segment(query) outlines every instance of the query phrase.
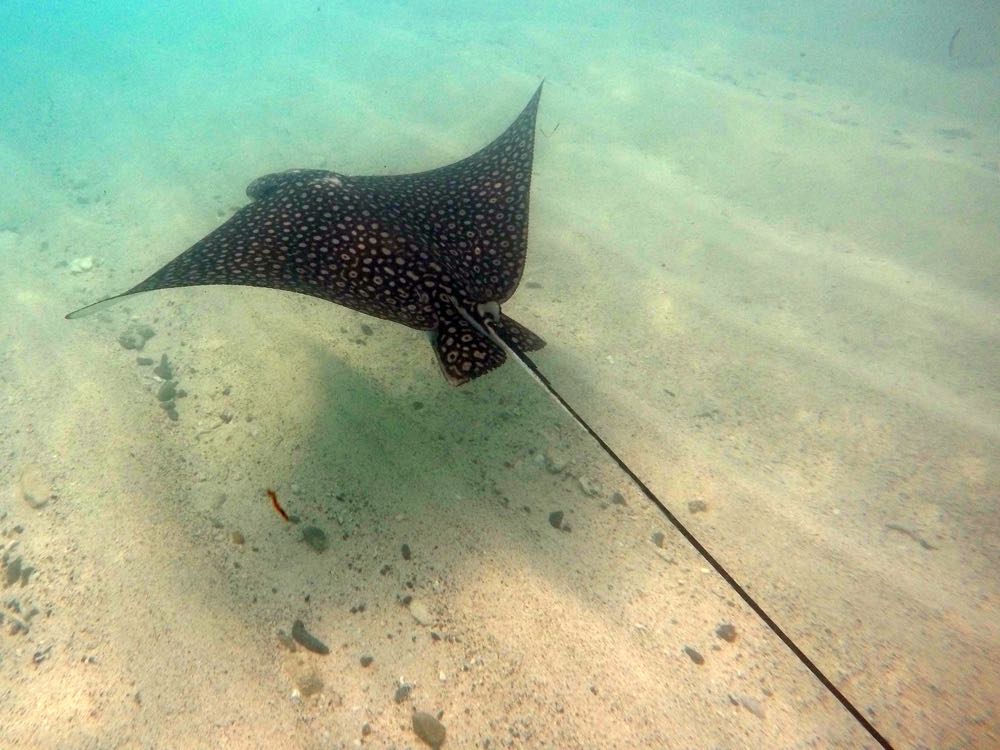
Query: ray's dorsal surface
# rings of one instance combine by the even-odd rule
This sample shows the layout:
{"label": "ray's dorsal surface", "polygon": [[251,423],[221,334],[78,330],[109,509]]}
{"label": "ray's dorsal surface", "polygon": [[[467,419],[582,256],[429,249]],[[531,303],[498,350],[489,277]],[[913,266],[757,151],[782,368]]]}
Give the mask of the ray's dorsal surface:
{"label": "ray's dorsal surface", "polygon": [[68,314],[71,320],[93,314],[134,293],[196,285],[240,285],[272,288],[315,296],[378,317],[428,332],[444,377],[457,386],[503,365],[508,350],[533,351],[545,345],[542,339],[501,312],[501,306],[515,293],[523,271],[527,248],[529,200],[536,116],[542,85],[505,133],[475,154],[450,165],[421,173],[386,176],[350,176],[322,170],[295,169],[263,176],[247,186],[250,203],[236,212],[228,221],[139,284],[124,292]]}

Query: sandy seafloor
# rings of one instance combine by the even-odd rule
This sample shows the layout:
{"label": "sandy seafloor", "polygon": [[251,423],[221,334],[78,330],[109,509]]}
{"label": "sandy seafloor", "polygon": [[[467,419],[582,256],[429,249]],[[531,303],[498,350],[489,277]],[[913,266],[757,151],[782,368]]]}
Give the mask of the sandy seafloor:
{"label": "sandy seafloor", "polygon": [[[65,312],[135,284],[228,217],[253,177],[297,165],[376,174],[425,169],[460,158],[499,134],[546,76],[536,148],[530,249],[524,284],[505,309],[550,342],[535,358],[545,373],[897,748],[1000,747],[1000,415],[1000,80],[995,35],[967,18],[899,19],[877,11],[831,18],[779,8],[695,18],[636,8],[470,13],[450,4],[382,8],[378,18],[320,3],[316,8],[152,11],[96,21],[87,13],[21,24],[3,51],[10,82],[0,103],[0,587],[0,748],[418,748],[411,712],[440,713],[452,748],[861,748],[875,743],[529,378],[514,364],[459,390],[444,384],[422,334],[302,296],[241,288],[190,289],[143,295],[92,320],[64,321]],[[157,402],[158,379],[135,358],[165,354],[186,394],[172,422]],[[285,645],[296,618],[331,648],[325,657]],[[122,348],[118,336],[138,323],[154,329],[142,353]],[[320,554],[301,541],[306,524],[326,530],[330,547]],[[300,524],[284,523],[267,502],[272,487]],[[571,530],[558,532],[547,520],[558,509]],[[736,627],[732,643],[714,633],[722,622]]]}

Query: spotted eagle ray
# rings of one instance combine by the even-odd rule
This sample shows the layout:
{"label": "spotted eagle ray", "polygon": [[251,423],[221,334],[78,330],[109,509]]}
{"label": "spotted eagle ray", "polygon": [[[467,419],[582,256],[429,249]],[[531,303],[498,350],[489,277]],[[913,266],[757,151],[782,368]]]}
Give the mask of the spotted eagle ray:
{"label": "spotted eagle ray", "polygon": [[131,289],[68,314],[67,318],[85,317],[134,293],[196,285],[239,285],[275,288],[313,296],[427,332],[445,378],[458,386],[501,366],[510,350],[531,351],[544,347],[544,340],[501,312],[501,307],[514,293],[522,276],[527,250],[529,200],[536,116],[542,85],[504,133],[476,153],[450,165],[419,173],[385,176],[349,176],[325,170],[295,169],[263,176],[251,182],[246,191],[251,201],[215,230]]}
{"label": "spotted eagle ray", "polygon": [[274,288],[315,296],[378,317],[428,332],[444,376],[457,386],[499,367],[510,352],[618,465],[645,496],[882,747],[892,749],[887,740],[729,572],[550,383],[525,353],[545,346],[543,339],[503,314],[500,308],[515,292],[523,272],[527,248],[529,197],[537,111],[542,85],[505,133],[475,154],[450,165],[424,172],[400,175],[352,177],[324,170],[295,169],[263,176],[247,186],[249,202],[221,226],[132,289],[69,313],[67,319],[88,316],[132,294],[160,289],[201,285],[242,285]]}

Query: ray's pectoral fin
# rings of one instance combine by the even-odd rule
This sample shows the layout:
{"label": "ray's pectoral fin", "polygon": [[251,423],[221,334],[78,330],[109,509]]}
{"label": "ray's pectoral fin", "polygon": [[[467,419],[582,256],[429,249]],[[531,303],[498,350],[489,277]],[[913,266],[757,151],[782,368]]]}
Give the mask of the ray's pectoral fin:
{"label": "ray's pectoral fin", "polygon": [[502,313],[499,321],[493,324],[494,329],[501,339],[523,351],[535,351],[544,347],[546,342],[532,331]]}
{"label": "ray's pectoral fin", "polygon": [[456,312],[453,316],[441,320],[437,328],[430,332],[430,337],[442,371],[447,380],[454,385],[460,385],[479,377],[502,365],[506,358],[506,352],[497,344]]}

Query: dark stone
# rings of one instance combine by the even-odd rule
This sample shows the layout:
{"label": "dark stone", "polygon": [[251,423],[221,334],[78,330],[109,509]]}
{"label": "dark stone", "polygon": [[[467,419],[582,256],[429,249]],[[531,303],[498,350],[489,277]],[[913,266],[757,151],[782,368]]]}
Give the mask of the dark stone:
{"label": "dark stone", "polygon": [[413,687],[411,684],[405,683],[401,683],[397,688],[394,694],[394,701],[398,704],[404,702],[411,694]]}
{"label": "dark stone", "polygon": [[327,550],[329,545],[328,537],[322,529],[314,526],[307,526],[302,529],[302,538],[307,544],[317,552],[321,553]]}
{"label": "dark stone", "polygon": [[704,658],[698,651],[691,647],[685,645],[684,651],[695,664],[700,665],[704,665]]}
{"label": "dark stone", "polygon": [[136,361],[138,365],[143,366],[149,366],[154,364],[155,360],[151,358],[147,357],[137,357]]}
{"label": "dark stone", "polygon": [[610,499],[611,503],[617,505],[626,506],[626,501],[623,495],[619,492],[615,491],[612,495]]}
{"label": "dark stone", "polygon": [[162,402],[172,401],[176,395],[176,386],[173,380],[166,380],[161,385],[157,393],[157,399]]}
{"label": "dark stone", "polygon": [[689,512],[693,514],[701,512],[706,512],[708,508],[706,503],[700,500],[688,501],[688,508]]}
{"label": "dark stone", "polygon": [[162,354],[160,362],[153,370],[154,374],[164,380],[173,380],[173,371],[172,367],[168,361],[166,354]]}
{"label": "dark stone", "polygon": [[302,620],[295,620],[292,627],[291,632],[292,637],[295,641],[308,650],[321,655],[325,655],[329,654],[329,648],[321,641],[306,630]]}
{"label": "dark stone", "polygon": [[548,519],[551,526],[556,529],[562,529],[562,521],[564,516],[564,512],[560,510],[561,511],[554,511],[550,513]]}
{"label": "dark stone", "polygon": [[404,560],[409,561],[412,555],[409,545],[404,543],[401,547],[401,553]]}
{"label": "dark stone", "polygon": [[362,323],[360,327],[362,332],[365,336],[369,336],[373,335],[374,331],[368,324]]}
{"label": "dark stone", "polygon": [[118,341],[123,348],[130,350],[142,350],[145,344],[145,339],[134,330],[131,329],[124,332],[118,337]]}
{"label": "dark stone", "polygon": [[422,741],[432,748],[436,749],[441,747],[446,738],[446,730],[444,726],[437,718],[430,714],[423,712],[415,712],[412,717],[412,723],[414,731]]}
{"label": "dark stone", "polygon": [[651,535],[651,540],[657,547],[662,548],[664,547],[665,539],[665,535],[661,532],[657,531]]}
{"label": "dark stone", "polygon": [[371,665],[374,661],[374,657],[368,654],[360,656],[360,663],[362,667],[367,667]]}
{"label": "dark stone", "polygon": [[5,572],[5,588],[10,586],[16,582],[21,578],[22,568],[22,561],[20,557],[18,557],[6,563]]}
{"label": "dark stone", "polygon": [[737,632],[735,627],[729,623],[722,623],[714,630],[717,636],[730,643],[735,641],[737,637]]}

